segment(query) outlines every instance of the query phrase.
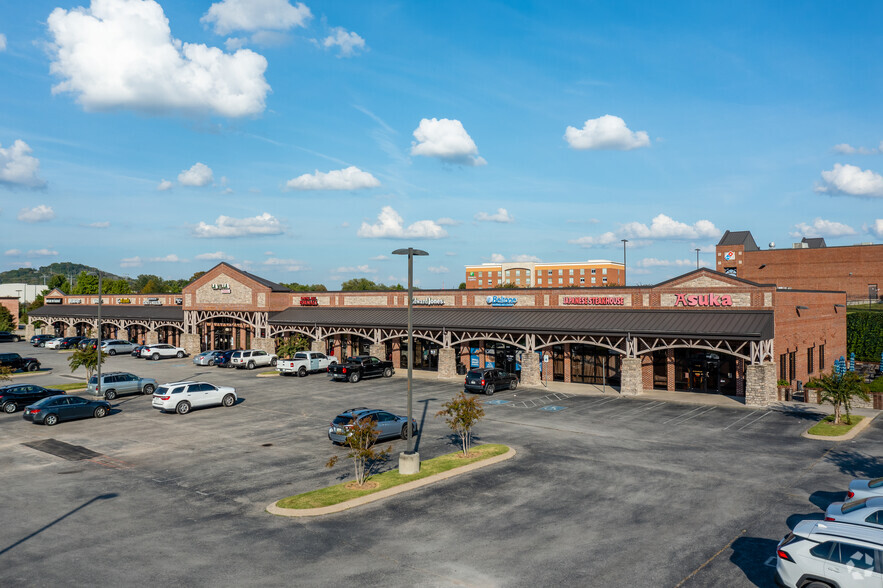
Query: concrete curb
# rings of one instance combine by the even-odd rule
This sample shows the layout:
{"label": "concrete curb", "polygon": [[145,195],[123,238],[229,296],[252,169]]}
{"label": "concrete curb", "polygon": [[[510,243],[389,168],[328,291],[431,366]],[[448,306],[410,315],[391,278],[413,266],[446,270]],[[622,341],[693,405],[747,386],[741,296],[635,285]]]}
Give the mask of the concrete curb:
{"label": "concrete curb", "polygon": [[516,451],[510,447],[508,452],[500,455],[411,482],[406,483],[371,494],[360,497],[331,506],[307,509],[295,509],[283,508],[276,506],[278,501],[267,506],[266,511],[271,514],[289,517],[307,517],[318,516],[335,513],[380,500],[441,481],[459,475],[463,474],[510,459],[516,455]]}
{"label": "concrete curb", "polygon": [[47,374],[52,373],[52,369],[50,368],[48,369],[41,369],[37,371],[33,372],[25,372],[9,374],[9,378],[19,378],[32,376],[43,375]]}
{"label": "concrete curb", "polygon": [[276,377],[280,376],[280,372],[275,372],[273,373],[258,373],[256,377],[261,378]]}
{"label": "concrete curb", "polygon": [[848,432],[843,435],[837,436],[814,435],[804,431],[801,436],[808,439],[834,441],[843,441],[853,439],[865,429],[868,428],[877,415],[876,414],[871,416],[863,416],[862,422],[860,422]]}

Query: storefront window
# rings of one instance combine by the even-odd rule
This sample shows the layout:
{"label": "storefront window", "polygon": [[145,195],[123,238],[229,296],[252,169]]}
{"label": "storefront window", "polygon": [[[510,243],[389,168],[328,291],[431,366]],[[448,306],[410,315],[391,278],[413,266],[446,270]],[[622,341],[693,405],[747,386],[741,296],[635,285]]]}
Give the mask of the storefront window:
{"label": "storefront window", "polygon": [[609,354],[608,349],[589,345],[576,344],[571,346],[571,381],[577,383],[603,384],[617,383],[620,379],[620,354]]}

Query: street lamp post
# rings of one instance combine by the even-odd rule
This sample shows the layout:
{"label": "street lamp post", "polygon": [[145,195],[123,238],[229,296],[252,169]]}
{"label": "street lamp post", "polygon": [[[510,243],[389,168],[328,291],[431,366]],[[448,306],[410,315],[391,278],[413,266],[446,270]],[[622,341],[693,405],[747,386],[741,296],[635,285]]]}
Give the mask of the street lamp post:
{"label": "street lamp post", "polygon": [[623,286],[627,285],[626,274],[626,245],[628,241],[627,239],[622,239],[623,247]]}
{"label": "street lamp post", "polygon": [[91,275],[97,275],[98,279],[98,292],[97,315],[97,329],[96,350],[97,370],[96,395],[102,396],[101,387],[101,318],[102,296],[102,276],[100,270],[96,270],[96,272],[90,272]]}
{"label": "street lamp post", "polygon": [[408,311],[407,315],[408,329],[408,345],[407,360],[408,364],[407,385],[407,452],[400,454],[399,473],[405,475],[419,472],[419,454],[414,451],[414,445],[412,435],[412,382],[413,360],[413,328],[412,317],[413,295],[413,256],[428,256],[427,252],[410,247],[406,249],[397,249],[391,254],[408,256]]}
{"label": "street lamp post", "polygon": [[700,248],[696,248],[695,250],[696,254],[696,268],[697,270],[700,269],[700,264],[699,260]]}

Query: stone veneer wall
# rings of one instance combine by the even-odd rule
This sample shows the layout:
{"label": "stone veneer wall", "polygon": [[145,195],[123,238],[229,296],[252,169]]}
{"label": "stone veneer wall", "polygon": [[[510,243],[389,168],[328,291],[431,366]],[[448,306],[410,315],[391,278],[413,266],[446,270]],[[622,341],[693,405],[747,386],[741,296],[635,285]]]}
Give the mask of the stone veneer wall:
{"label": "stone veneer wall", "polygon": [[624,357],[621,361],[621,384],[620,393],[623,395],[639,395],[643,393],[642,376],[642,358],[634,358]]}
{"label": "stone veneer wall", "polygon": [[521,368],[521,384],[527,386],[536,386],[540,385],[540,359],[538,354],[534,352],[525,352],[522,357]]}
{"label": "stone veneer wall", "polygon": [[443,348],[438,350],[438,379],[452,379],[457,377],[456,368],[456,354],[454,348]]}
{"label": "stone veneer wall", "polygon": [[185,333],[181,335],[181,346],[186,350],[188,354],[192,356],[200,353],[200,342],[198,334],[189,334]]}
{"label": "stone veneer wall", "polygon": [[761,364],[746,365],[746,379],[745,404],[749,406],[766,406],[777,399],[776,374],[776,367],[774,363],[770,362],[766,362]]}
{"label": "stone veneer wall", "polygon": [[275,354],[275,338],[265,338],[253,337],[251,340],[251,345],[252,349],[262,350],[270,354]]}

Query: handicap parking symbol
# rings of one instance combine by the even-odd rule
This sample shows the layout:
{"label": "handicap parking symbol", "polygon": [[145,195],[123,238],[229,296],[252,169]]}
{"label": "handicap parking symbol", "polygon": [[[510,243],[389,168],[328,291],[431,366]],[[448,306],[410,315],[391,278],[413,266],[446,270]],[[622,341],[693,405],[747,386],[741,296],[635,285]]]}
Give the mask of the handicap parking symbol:
{"label": "handicap parking symbol", "polygon": [[491,405],[500,405],[509,403],[512,401],[500,399],[495,399],[497,400],[491,400],[486,402],[486,404]]}
{"label": "handicap parking symbol", "polygon": [[566,407],[554,405],[550,405],[548,406],[544,406],[539,409],[539,410],[551,412],[555,412],[560,411],[565,409]]}

